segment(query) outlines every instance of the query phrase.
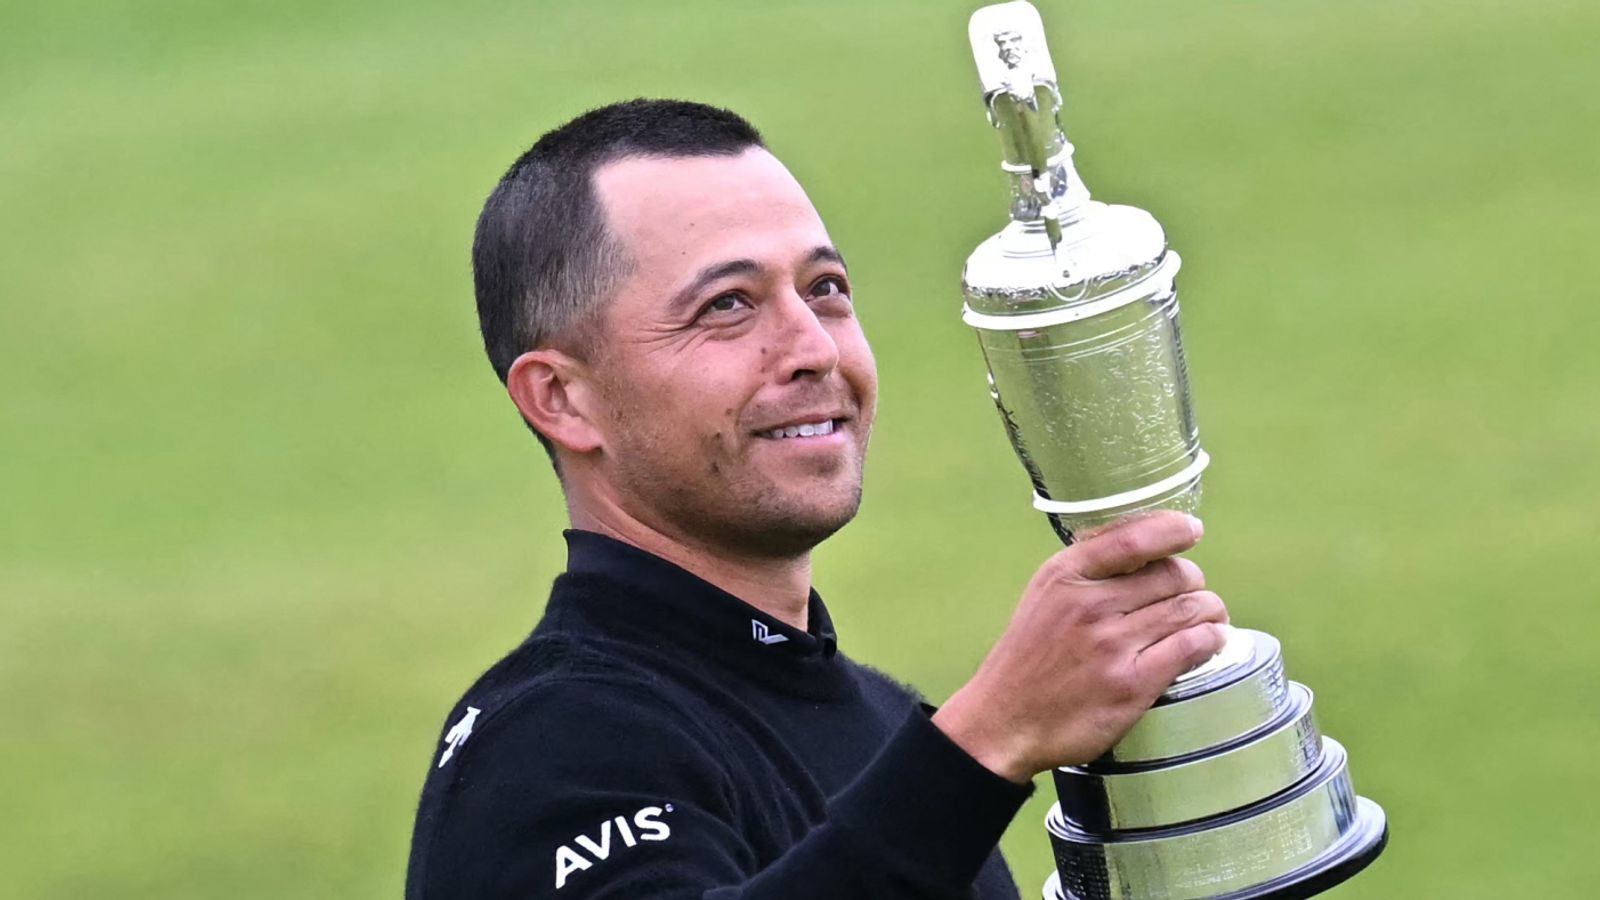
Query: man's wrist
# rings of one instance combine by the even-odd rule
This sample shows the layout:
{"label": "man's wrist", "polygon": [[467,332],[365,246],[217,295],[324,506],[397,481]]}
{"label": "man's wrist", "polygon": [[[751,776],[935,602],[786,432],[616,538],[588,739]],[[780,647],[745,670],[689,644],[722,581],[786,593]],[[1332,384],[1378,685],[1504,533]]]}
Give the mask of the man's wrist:
{"label": "man's wrist", "polygon": [[1027,762],[1019,750],[1018,735],[1010,729],[996,726],[988,716],[982,714],[983,704],[973,702],[961,689],[932,716],[933,723],[955,744],[986,769],[1007,780],[1020,785],[1029,783],[1038,770]]}

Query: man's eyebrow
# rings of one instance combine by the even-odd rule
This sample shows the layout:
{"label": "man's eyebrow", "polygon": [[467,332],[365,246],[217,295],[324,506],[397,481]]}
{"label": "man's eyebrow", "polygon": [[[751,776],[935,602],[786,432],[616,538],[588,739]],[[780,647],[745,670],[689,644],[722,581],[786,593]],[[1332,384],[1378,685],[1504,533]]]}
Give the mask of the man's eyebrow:
{"label": "man's eyebrow", "polygon": [[848,268],[842,253],[836,248],[830,245],[819,245],[811,250],[805,262],[812,263],[827,261],[836,263],[843,268]]}
{"label": "man's eyebrow", "polygon": [[676,310],[690,305],[707,286],[729,276],[758,273],[762,267],[754,260],[746,258],[739,258],[710,265],[700,270],[689,284],[675,295],[669,304],[669,308]]}

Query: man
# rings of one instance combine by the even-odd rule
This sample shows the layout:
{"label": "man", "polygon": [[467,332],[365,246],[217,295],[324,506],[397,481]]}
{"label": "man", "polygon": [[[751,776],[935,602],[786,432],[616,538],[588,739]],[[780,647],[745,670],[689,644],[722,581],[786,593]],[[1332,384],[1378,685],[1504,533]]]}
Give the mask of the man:
{"label": "man", "polygon": [[1178,674],[1219,650],[1225,611],[1194,565],[1175,556],[1199,540],[1199,522],[1171,512],[1123,523],[1055,555],[1034,576],[1010,625],[976,675],[931,716],[908,691],[839,654],[826,608],[811,587],[810,550],[853,518],[876,402],[875,364],[855,315],[847,268],[806,195],[749,124],[730,112],[692,103],[638,100],[595,110],[543,136],[505,175],[483,208],[472,253],[486,351],[520,413],[552,455],[569,510],[569,561],[532,636],[473,685],[449,716],[422,795],[408,875],[408,898],[1016,898],[1016,890],[995,845],[1040,771],[1092,759],[1112,745]]}

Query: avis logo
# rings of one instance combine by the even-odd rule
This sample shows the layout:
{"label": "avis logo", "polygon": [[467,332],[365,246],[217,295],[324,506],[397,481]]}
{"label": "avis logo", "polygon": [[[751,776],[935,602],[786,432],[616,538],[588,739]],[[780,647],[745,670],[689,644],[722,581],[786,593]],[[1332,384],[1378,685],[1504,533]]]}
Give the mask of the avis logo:
{"label": "avis logo", "polygon": [[[640,841],[666,841],[671,835],[671,828],[659,818],[673,809],[669,803],[666,807],[648,806],[641,809],[632,816],[632,824],[626,816],[618,816],[600,823],[598,840],[581,833],[570,842],[559,847],[555,854],[555,888],[561,889],[572,874],[592,868],[598,862],[606,860],[614,850],[636,847]],[[613,832],[622,846],[613,848]]]}

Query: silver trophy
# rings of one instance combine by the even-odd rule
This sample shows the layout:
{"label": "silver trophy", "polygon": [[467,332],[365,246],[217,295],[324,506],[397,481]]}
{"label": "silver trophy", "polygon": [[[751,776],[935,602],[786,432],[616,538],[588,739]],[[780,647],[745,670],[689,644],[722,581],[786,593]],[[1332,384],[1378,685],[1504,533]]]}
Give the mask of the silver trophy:
{"label": "silver trophy", "polygon": [[[1010,223],[972,252],[964,270],[964,321],[975,329],[988,367],[991,393],[1013,447],[1033,484],[1033,501],[1063,541],[1124,516],[1157,507],[1195,511],[1209,457],[1200,447],[1184,359],[1174,281],[1180,262],[1156,220],[1145,210],[1093,201],[1073,167],[1073,149],[1057,123],[1062,100],[1038,11],[1021,0],[980,8],[971,18],[970,35],[990,122],[1000,134],[1011,195]],[[1046,900],[1179,900],[1307,897],[1353,876],[1379,855],[1388,837],[1383,809],[1353,792],[1344,749],[1317,729],[1310,690],[1285,678],[1279,642],[1262,632],[1233,628],[1217,657],[1180,677],[1123,739],[1098,761],[1053,773],[1059,799],[1046,821],[1058,868],[1043,892]]]}

